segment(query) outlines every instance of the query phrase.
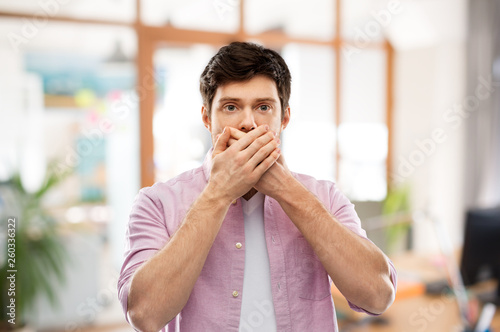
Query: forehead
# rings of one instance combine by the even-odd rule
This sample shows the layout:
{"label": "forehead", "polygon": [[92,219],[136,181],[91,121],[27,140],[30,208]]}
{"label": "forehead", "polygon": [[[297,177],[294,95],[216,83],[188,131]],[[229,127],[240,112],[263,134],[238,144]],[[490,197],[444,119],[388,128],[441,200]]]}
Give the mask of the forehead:
{"label": "forehead", "polygon": [[214,97],[214,102],[224,98],[233,98],[250,100],[257,99],[268,98],[279,99],[277,88],[275,81],[266,76],[260,75],[252,78],[252,79],[245,81],[235,81],[227,83],[218,87]]}

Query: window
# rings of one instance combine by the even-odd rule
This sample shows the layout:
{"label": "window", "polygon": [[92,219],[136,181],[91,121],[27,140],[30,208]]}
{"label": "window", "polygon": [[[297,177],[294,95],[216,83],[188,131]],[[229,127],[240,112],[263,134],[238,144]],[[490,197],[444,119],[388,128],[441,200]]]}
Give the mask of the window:
{"label": "window", "polygon": [[[129,54],[130,75],[137,78],[135,100],[140,121],[140,165],[142,186],[150,185],[157,180],[164,180],[199,163],[210,144],[199,118],[201,103],[197,86],[199,75],[207,61],[219,47],[234,40],[256,41],[279,51],[289,63],[293,77],[291,105],[292,121],[283,135],[283,149],[291,168],[325,179],[335,180],[350,197],[357,200],[380,200],[384,198],[390,169],[391,109],[391,47],[384,39],[384,29],[394,13],[389,2],[360,0],[269,1],[209,0],[170,1],[148,0],[99,0],[98,9],[95,1],[54,2],[53,8],[35,0],[18,2],[0,0],[0,16],[33,20],[37,36],[17,45],[31,51],[27,58],[33,65],[44,57],[36,51],[39,45],[65,45],[72,50],[91,50],[102,58],[107,56]],[[115,66],[110,65],[98,74],[113,80]],[[49,92],[46,97],[48,103],[65,103],[64,98],[53,98]],[[86,25],[84,29],[65,29],[63,24]],[[58,89],[67,86],[50,83],[44,89]],[[22,35],[22,23],[9,31]],[[114,85],[128,81],[114,77]],[[151,89],[144,89],[149,81],[156,85]],[[137,67],[132,67],[137,53]],[[45,23],[45,18],[51,22],[47,25],[36,26]],[[186,131],[177,130],[185,125]]]}
{"label": "window", "polygon": [[[158,27],[150,41],[151,52],[143,48],[146,59],[154,58],[154,67],[162,66],[168,72],[161,101],[148,102],[150,111],[140,113],[144,116],[154,111],[154,136],[151,140],[154,149],[146,155],[154,155],[153,169],[144,163],[143,178],[166,179],[201,162],[200,151],[206,151],[210,146],[205,134],[180,138],[181,143],[173,142],[171,136],[174,131],[172,123],[178,123],[195,132],[204,130],[199,119],[200,102],[197,87],[188,87],[188,78],[197,83],[204,65],[219,47],[234,40],[254,41],[278,50],[286,60],[292,72],[292,94],[291,99],[292,121],[283,134],[283,151],[289,165],[293,170],[310,174],[318,178],[333,180],[354,200],[383,200],[386,193],[389,168],[390,114],[390,47],[383,39],[384,22],[387,3],[380,1],[373,3],[359,0],[354,4],[329,0],[318,0],[306,3],[298,1],[244,1],[242,9],[238,0],[218,0],[202,6],[211,20],[181,24],[173,18],[196,2],[172,2],[168,5],[154,6],[154,0],[144,0],[141,15],[147,25],[154,22],[153,15],[157,15],[155,23]],[[183,113],[182,117],[176,110],[184,91],[193,91],[189,102],[191,114]],[[360,30],[368,37],[360,44],[356,34]],[[174,79],[175,72],[184,71],[185,77]],[[188,144],[192,152],[185,152],[184,144]],[[198,57],[193,54],[192,49],[204,55]],[[185,65],[189,58],[193,66]],[[200,49],[200,43],[208,47]],[[176,82],[174,87],[169,81]]]}

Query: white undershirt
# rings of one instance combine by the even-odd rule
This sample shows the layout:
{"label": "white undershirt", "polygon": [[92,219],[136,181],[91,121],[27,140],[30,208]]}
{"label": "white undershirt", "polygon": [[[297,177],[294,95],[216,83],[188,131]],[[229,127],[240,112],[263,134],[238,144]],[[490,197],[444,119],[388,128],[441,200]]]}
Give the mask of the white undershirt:
{"label": "white undershirt", "polygon": [[239,332],[244,332],[259,331],[265,332],[276,331],[276,320],[272,296],[271,285],[270,265],[265,238],[264,221],[264,195],[258,192],[248,201],[241,199],[244,217],[245,235],[245,262],[242,303]]}

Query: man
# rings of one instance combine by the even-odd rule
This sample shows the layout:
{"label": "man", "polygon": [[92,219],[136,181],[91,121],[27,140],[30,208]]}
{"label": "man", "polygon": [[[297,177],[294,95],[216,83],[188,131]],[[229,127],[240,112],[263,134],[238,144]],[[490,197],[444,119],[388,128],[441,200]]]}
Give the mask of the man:
{"label": "man", "polygon": [[200,89],[203,99],[202,120],[212,136],[213,146],[201,167],[184,173],[165,183],[158,183],[139,192],[131,212],[127,236],[127,250],[118,285],[120,298],[129,322],[139,331],[286,331],[337,331],[334,307],[330,291],[330,278],[346,298],[353,309],[375,315],[382,313],[394,300],[396,278],[395,269],[387,258],[366,236],[352,205],[333,183],[290,172],[281,155],[279,137],[290,121],[289,99],[291,78],[287,65],[277,52],[249,43],[233,43],[222,48],[210,61],[201,76]]}

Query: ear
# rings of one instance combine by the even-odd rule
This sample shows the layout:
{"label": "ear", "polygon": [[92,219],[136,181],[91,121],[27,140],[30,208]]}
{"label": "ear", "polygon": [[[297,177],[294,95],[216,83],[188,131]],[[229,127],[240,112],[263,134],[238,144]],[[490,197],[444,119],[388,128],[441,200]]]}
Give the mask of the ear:
{"label": "ear", "polygon": [[211,120],[208,111],[205,106],[202,106],[201,110],[202,120],[204,124],[204,125],[211,133]]}
{"label": "ear", "polygon": [[287,126],[290,120],[290,107],[287,107],[284,113],[281,126],[281,127],[282,132]]}

